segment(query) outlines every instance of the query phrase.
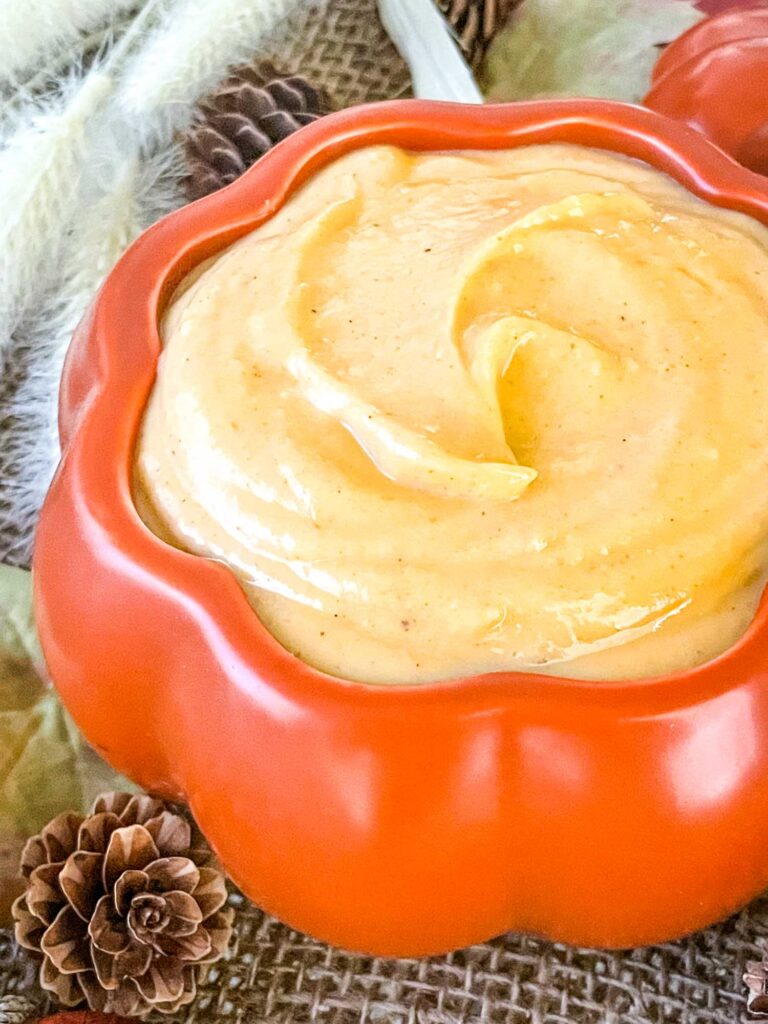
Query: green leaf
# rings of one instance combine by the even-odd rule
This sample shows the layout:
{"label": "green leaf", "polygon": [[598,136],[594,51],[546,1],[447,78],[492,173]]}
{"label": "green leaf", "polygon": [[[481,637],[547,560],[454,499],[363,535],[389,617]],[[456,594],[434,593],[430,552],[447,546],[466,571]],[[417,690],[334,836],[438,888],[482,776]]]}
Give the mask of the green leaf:
{"label": "green leaf", "polygon": [[7,566],[0,566],[0,712],[24,709],[33,704],[40,696],[44,686],[35,666],[42,661],[36,635],[32,613],[31,575],[23,570]]}
{"label": "green leaf", "polygon": [[25,570],[9,566],[1,565],[0,570],[0,649],[20,657],[39,658],[39,650],[32,612],[32,585],[31,574]]}
{"label": "green leaf", "polygon": [[638,102],[649,89],[651,72],[660,48],[703,17],[690,0],[524,0],[523,4],[492,44],[483,69],[481,86],[489,100],[512,100],[550,96],[592,96]]}
{"label": "green leaf", "polygon": [[18,888],[14,880],[21,848],[26,840],[57,814],[66,809],[85,810],[97,793],[107,789],[133,788],[106,765],[85,743],[44,676],[43,664],[33,619],[31,577],[28,572],[0,565],[0,925],[6,920],[9,902]]}
{"label": "green leaf", "polygon": [[73,742],[65,713],[53,691],[48,690],[29,709],[0,711],[0,834],[6,831],[29,836],[61,809],[80,808],[81,790],[77,772],[78,751]]}

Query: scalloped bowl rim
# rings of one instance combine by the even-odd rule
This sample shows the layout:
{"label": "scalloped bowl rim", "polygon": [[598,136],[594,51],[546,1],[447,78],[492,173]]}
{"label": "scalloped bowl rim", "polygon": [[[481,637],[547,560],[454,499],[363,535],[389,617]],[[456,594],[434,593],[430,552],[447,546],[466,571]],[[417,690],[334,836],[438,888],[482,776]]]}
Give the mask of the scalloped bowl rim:
{"label": "scalloped bowl rim", "polygon": [[[324,117],[284,140],[227,188],[171,213],[141,235],[113,269],[80,330],[96,331],[98,360],[90,392],[75,411],[73,430],[66,414],[66,366],[62,391],[62,472],[78,474],[78,495],[118,556],[128,560],[134,571],[151,574],[180,612],[198,619],[210,641],[227,657],[245,663],[247,678],[294,695],[304,687],[332,699],[347,696],[378,703],[396,700],[441,701],[478,696],[482,701],[504,685],[550,693],[614,702],[653,694],[676,703],[704,697],[738,684],[760,663],[755,650],[763,640],[768,660],[768,588],[748,630],[734,645],[713,660],[679,673],[628,680],[576,679],[530,672],[503,671],[429,682],[397,684],[359,682],[323,673],[290,654],[261,623],[231,570],[213,560],[176,549],[156,535],[138,515],[131,492],[132,465],[139,428],[154,379],[160,347],[158,319],[177,285],[203,258],[221,250],[274,214],[289,196],[320,167],[353,148],[384,142],[421,150],[494,149],[544,142],[569,142],[633,156],[670,175],[696,195],[714,205],[741,211],[768,225],[768,181],[742,168],[693,129],[644,108],[610,101],[576,99],[476,106],[420,100],[399,100],[361,106]],[[137,296],[145,296],[139,320],[125,316],[127,296]]]}

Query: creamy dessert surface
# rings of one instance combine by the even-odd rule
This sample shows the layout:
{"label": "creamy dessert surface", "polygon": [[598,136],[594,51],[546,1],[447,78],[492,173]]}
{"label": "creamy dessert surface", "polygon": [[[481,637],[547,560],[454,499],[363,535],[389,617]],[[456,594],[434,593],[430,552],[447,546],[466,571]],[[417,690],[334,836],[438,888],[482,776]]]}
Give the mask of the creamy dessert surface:
{"label": "creamy dessert surface", "polygon": [[553,144],[500,151],[420,154],[383,146],[360,149],[327,166],[291,197],[274,217],[230,247],[180,290],[162,321],[163,352],[137,447],[135,493],[149,525],[178,546],[229,564],[265,627],[300,659],[346,679],[406,684],[506,669],[602,679],[651,676],[699,665],[735,643],[754,616],[768,565],[768,231],[750,218],[703,203],[664,175],[638,162],[597,150]]}

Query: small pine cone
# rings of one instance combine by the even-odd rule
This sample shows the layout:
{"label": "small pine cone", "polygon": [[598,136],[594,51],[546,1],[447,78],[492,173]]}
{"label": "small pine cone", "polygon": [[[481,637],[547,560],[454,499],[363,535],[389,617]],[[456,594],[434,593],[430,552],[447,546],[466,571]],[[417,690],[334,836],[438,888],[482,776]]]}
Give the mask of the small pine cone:
{"label": "small pine cone", "polygon": [[59,815],[26,844],[20,864],[28,889],[13,905],[17,941],[41,960],[40,984],[68,1008],[85,1003],[94,1011],[142,1017],[153,1009],[167,1014],[192,1001],[204,968],[222,957],[230,939],[233,911],[225,906],[227,896],[224,878],[204,840],[185,817],[162,802],[145,795],[110,793],[98,798],[87,816],[69,812]]}
{"label": "small pine cone", "polygon": [[234,69],[209,97],[200,102],[184,138],[184,146],[188,170],[186,189],[190,200],[198,199],[232,182],[269,149],[301,127],[314,121],[329,110],[324,94],[299,75],[283,75],[269,63],[256,65],[245,65]]}
{"label": "small pine cone", "polygon": [[447,21],[462,51],[473,68],[478,68],[495,34],[506,22],[514,9],[520,4],[522,0],[436,0],[437,4]]}
{"label": "small pine cone", "polygon": [[756,961],[747,962],[743,980],[748,989],[747,1000],[747,1009],[751,1020],[768,1020],[768,951],[764,956],[762,961]]}

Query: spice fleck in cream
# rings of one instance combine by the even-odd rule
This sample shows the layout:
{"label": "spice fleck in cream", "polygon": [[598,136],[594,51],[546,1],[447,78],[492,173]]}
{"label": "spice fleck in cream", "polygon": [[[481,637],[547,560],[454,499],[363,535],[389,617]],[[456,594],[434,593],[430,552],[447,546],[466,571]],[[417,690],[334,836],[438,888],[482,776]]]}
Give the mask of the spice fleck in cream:
{"label": "spice fleck in cream", "polygon": [[136,500],[152,528],[181,547],[229,564],[262,622],[287,648],[312,665],[343,678],[379,683],[415,683],[510,668],[598,679],[637,678],[687,669],[721,653],[742,635],[755,612],[768,567],[768,230],[747,217],[706,204],[662,174],[628,158],[577,146],[552,144],[497,151],[421,154],[380,146],[355,150],[312,177],[272,218],[197,271],[180,289],[161,324],[164,348],[138,443],[135,474]]}

